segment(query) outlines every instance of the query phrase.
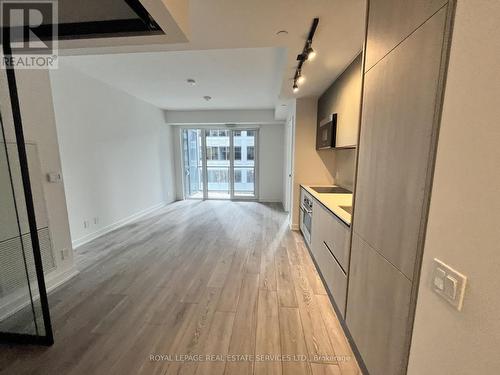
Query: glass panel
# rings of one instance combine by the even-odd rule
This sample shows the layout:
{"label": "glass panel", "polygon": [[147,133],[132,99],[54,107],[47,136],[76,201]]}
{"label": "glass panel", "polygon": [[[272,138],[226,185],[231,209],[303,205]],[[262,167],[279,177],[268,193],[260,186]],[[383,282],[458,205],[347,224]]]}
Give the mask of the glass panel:
{"label": "glass panel", "polygon": [[[30,182],[37,225],[37,230],[34,234],[38,238],[39,246],[34,248],[32,241],[18,149],[15,132],[11,121],[8,128],[0,116],[0,274],[0,338],[7,340],[19,340],[30,342],[40,342],[40,338],[48,343],[52,341],[52,333],[50,327],[45,327],[46,320],[50,324],[47,305],[45,311],[45,320],[39,288],[35,263],[35,250],[48,270],[55,268],[49,236],[46,211],[43,196],[42,179],[36,144],[24,144],[30,175]],[[8,139],[4,134],[9,134]]]}
{"label": "glass panel", "polygon": [[234,132],[233,142],[235,155],[234,162],[234,197],[255,197],[255,156],[256,134],[256,130],[239,130]]}
{"label": "glass panel", "polygon": [[21,333],[35,335],[45,335],[43,324],[43,318],[39,300],[34,261],[21,177],[16,143],[5,141],[2,122],[2,128],[0,148],[0,246],[0,332],[7,333]]}
{"label": "glass panel", "polygon": [[203,198],[202,158],[202,153],[201,130],[197,129],[185,129],[183,132],[183,150],[184,156],[185,196],[188,198]]}
{"label": "glass panel", "polygon": [[[203,133],[200,129],[185,129],[182,134],[183,140],[185,191],[185,196],[189,198],[203,198],[203,185],[205,180],[207,185],[206,190],[206,198],[213,199],[231,199],[231,187],[233,187],[235,197],[244,198],[254,198],[256,194],[255,184],[256,162],[256,144],[257,130],[236,130],[232,131],[224,129],[210,129],[205,131],[205,154],[202,153],[202,142],[201,138]],[[231,162],[231,145],[233,149],[233,162]],[[204,156],[206,160],[206,170],[203,161]],[[205,169],[206,176],[202,175]],[[233,138],[231,143],[231,133]]]}
{"label": "glass panel", "polygon": [[213,199],[230,199],[230,134],[229,130],[222,129],[206,130],[206,144],[207,166],[207,197]]}

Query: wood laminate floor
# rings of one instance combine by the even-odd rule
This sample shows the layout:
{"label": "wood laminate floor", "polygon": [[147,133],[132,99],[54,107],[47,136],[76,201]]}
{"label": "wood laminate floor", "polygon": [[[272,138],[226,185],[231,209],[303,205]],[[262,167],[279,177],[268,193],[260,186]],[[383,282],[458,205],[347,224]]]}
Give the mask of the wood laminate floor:
{"label": "wood laminate floor", "polygon": [[317,272],[300,235],[289,230],[281,205],[250,202],[206,201],[185,201],[172,204],[142,219],[108,234],[78,249],[74,258],[81,273],[49,296],[56,343],[51,348],[0,345],[0,373],[5,374],[62,374],[66,375],[115,374],[190,374],[200,375],[221,374],[269,374],[354,375],[360,372]]}

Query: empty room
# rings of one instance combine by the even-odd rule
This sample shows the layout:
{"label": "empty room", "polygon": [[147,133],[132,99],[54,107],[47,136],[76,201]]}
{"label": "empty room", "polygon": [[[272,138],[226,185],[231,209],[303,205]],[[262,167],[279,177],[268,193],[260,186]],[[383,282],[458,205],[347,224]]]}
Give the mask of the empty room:
{"label": "empty room", "polygon": [[500,373],[499,275],[500,171],[499,105],[500,89],[500,5],[497,0],[114,0],[3,0],[0,4],[1,59],[0,76],[0,374],[45,374],[340,375],[492,375]]}

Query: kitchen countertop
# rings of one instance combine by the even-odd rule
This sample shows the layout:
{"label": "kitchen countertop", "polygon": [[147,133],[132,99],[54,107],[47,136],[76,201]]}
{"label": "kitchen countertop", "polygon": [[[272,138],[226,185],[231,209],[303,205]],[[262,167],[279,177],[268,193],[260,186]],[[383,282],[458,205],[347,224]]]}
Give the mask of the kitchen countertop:
{"label": "kitchen countertop", "polygon": [[301,184],[302,189],[303,188],[327,209],[349,226],[350,226],[351,222],[351,214],[350,214],[339,206],[352,206],[353,193],[318,193],[311,188],[311,186],[317,187],[324,186],[337,186],[335,185],[307,185]]}

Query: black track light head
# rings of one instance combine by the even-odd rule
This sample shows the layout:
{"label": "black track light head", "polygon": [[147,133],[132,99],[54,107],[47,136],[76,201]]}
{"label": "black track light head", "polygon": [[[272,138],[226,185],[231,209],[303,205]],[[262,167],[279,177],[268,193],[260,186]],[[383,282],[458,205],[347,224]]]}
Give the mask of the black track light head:
{"label": "black track light head", "polygon": [[312,47],[309,47],[307,50],[307,59],[309,60],[313,60],[315,58],[316,54],[316,53]]}
{"label": "black track light head", "polygon": [[297,56],[297,61],[299,61],[303,62],[307,60],[307,54],[303,53],[302,53],[298,55]]}

